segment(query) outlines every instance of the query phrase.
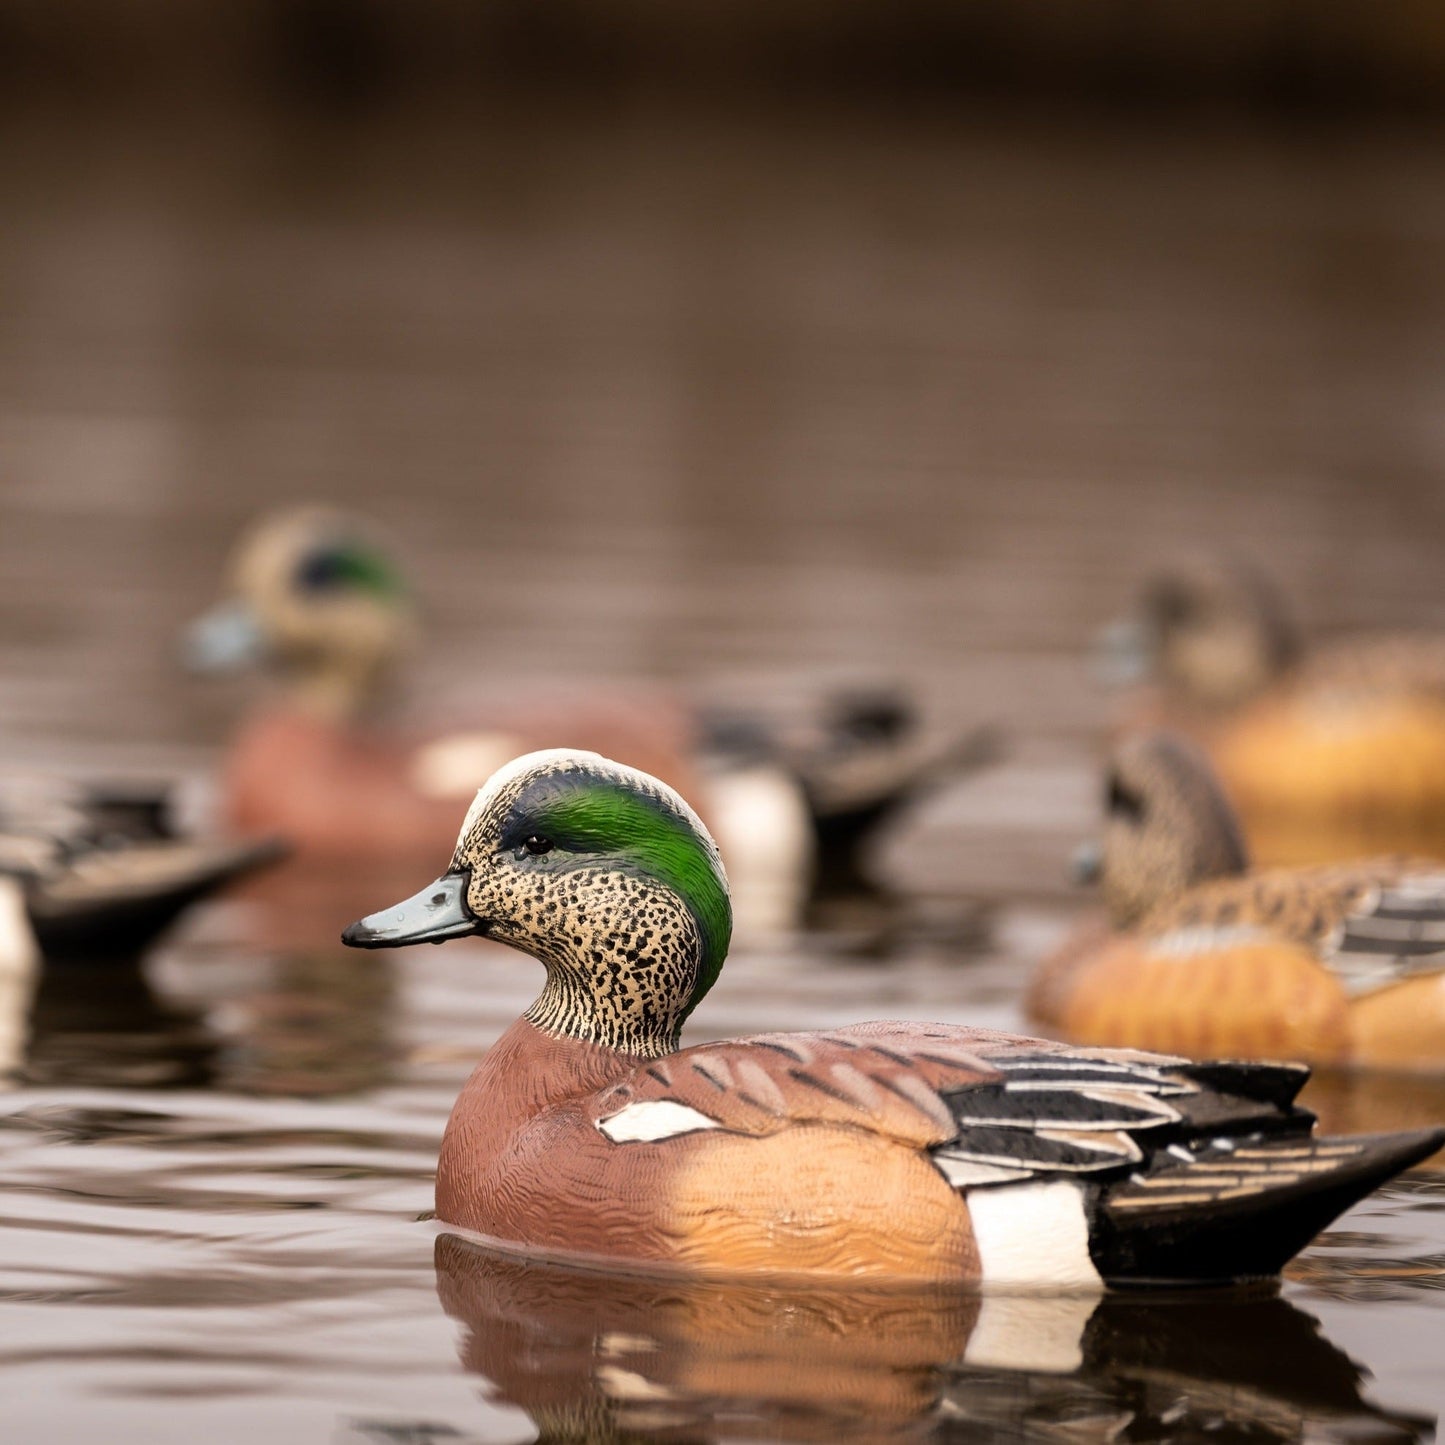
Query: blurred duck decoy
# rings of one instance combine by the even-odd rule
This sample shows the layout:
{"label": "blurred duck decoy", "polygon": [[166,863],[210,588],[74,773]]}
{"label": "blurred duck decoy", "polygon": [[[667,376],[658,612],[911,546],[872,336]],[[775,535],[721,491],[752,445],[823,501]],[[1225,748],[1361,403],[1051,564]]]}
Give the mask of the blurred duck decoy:
{"label": "blurred duck decoy", "polygon": [[924,738],[915,707],[900,688],[844,688],[826,697],[818,716],[795,728],[769,728],[757,718],[718,712],[704,718],[705,736],[712,751],[723,756],[745,754],[765,758],[794,778],[806,803],[815,861],[814,891],[822,897],[877,891],[869,870],[869,852],[886,828],[910,806],[948,782],[994,762],[1001,748],[996,730],[986,725],[942,742]]}
{"label": "blurred duck decoy", "polygon": [[728,861],[740,934],[763,937],[796,927],[811,892],[869,888],[862,859],[866,844],[908,804],[947,776],[976,767],[991,753],[992,736],[977,732],[945,748],[919,741],[912,711],[896,692],[843,693],[831,702],[820,724],[785,740],[753,718],[697,715],[677,700],[658,694],[531,693],[524,705],[482,708],[467,731],[413,736],[385,726],[373,716],[417,626],[413,605],[399,572],[360,520],[330,509],[306,506],[265,517],[238,545],[231,568],[232,597],[198,620],[187,633],[186,656],[199,672],[261,665],[281,683],[281,698],[245,724],[233,741],[222,782],[226,820],[241,831],[276,831],[293,840],[303,857],[389,860],[406,869],[423,861],[454,821],[456,808],[504,761],[530,748],[582,745],[622,759],[697,797]]}
{"label": "blurred duck decoy", "polygon": [[1118,747],[1109,773],[1101,848],[1092,857],[1108,912],[1107,924],[1087,923],[1044,968],[1032,988],[1029,1011],[1037,1023],[1079,1042],[1258,1058],[1294,1057],[1327,1066],[1445,1072],[1445,863],[1389,857],[1307,868],[1250,869],[1237,820],[1200,749],[1176,734],[1154,733],[1131,737]]}
{"label": "blurred duck decoy", "polygon": [[[489,1381],[499,1399],[528,1411],[544,1440],[604,1442],[712,1439],[720,1419],[748,1419],[751,1434],[778,1440],[856,1440],[860,1428],[870,1441],[972,1440],[1107,1442],[1161,1440],[1295,1441],[1318,1438],[1403,1442],[1430,1438],[1429,1418],[1382,1411],[1361,1395],[1365,1371],[1322,1335],[1315,1319],[1274,1294],[993,1292],[938,1286],[912,1289],[842,1283],[804,1285],[649,1277],[573,1269],[510,1257],[453,1234],[441,1234],[434,1245],[438,1295],[446,1312],[462,1325],[462,1366]],[[362,1438],[394,1441],[397,1422],[377,1422]]]}
{"label": "blurred duck decoy", "polygon": [[68,801],[56,798],[40,813],[29,807],[0,816],[0,864],[22,890],[30,929],[46,957],[130,954],[142,950],[187,908],[227,884],[282,858],[286,848],[274,838],[232,840],[177,837],[163,824],[164,806],[152,793],[102,787]]}
{"label": "blurred duck decoy", "polygon": [[414,735],[386,725],[376,715],[417,626],[413,603],[399,572],[361,520],[327,508],[303,507],[267,516],[239,541],[231,566],[232,596],[190,626],[184,651],[198,672],[260,666],[280,684],[281,697],[243,725],[233,740],[221,783],[226,820],[242,832],[279,832],[293,842],[304,861],[351,860],[411,869],[421,865],[454,824],[457,809],[502,762],[528,748],[581,745],[603,749],[685,788],[698,788],[727,841],[731,861],[744,877],[749,922],[765,933],[793,926],[810,873],[805,816],[796,785],[760,764],[716,770],[700,783],[694,720],[683,706],[660,694],[530,693],[525,705],[489,707],[472,716],[468,730]]}
{"label": "blurred duck decoy", "polygon": [[716,847],[695,812],[666,784],[592,754],[557,750],[520,757],[494,775],[466,813],[449,870],[409,900],[351,925],[342,942],[376,949],[480,934],[534,955],[547,969],[540,996],[481,1062],[455,1105],[440,1149],[436,1202],[439,1219],[529,1251],[741,1275],[763,1273],[1097,1287],[1102,1281],[1219,1280],[1272,1274],[1349,1204],[1445,1142],[1445,1130],[1338,1139],[1314,1137],[1313,1116],[1291,1104],[1309,1071],[1301,1065],[1216,1063],[1087,1049],[942,1024],[872,1023],[820,1033],[762,1035],[678,1050],[680,1027],[718,977],[731,935],[728,887]]}
{"label": "blurred duck decoy", "polygon": [[1181,564],[1146,586],[1137,617],[1109,628],[1101,640],[1100,666],[1112,680],[1152,683],[1134,722],[1183,730],[1205,747],[1243,821],[1253,851],[1263,863],[1319,863],[1385,851],[1410,851],[1445,857],[1445,635],[1386,635],[1348,639],[1305,652],[1276,591],[1259,571],[1237,559],[1208,558]]}

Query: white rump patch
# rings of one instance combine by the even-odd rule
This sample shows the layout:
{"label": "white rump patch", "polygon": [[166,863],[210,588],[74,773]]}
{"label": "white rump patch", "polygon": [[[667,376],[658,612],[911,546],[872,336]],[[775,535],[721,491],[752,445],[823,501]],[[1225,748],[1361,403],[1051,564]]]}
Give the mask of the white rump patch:
{"label": "white rump patch", "polygon": [[722,1127],[717,1122],[689,1106],[670,1100],[633,1102],[597,1124],[598,1129],[614,1142],[653,1142],[683,1134]]}
{"label": "white rump patch", "polygon": [[1009,1285],[1101,1288],[1102,1280],[1094,1266],[1088,1249],[1088,1226],[1081,1187],[1067,1180],[1002,1186],[968,1193],[967,1204],[980,1258],[981,1279],[985,1285]]}

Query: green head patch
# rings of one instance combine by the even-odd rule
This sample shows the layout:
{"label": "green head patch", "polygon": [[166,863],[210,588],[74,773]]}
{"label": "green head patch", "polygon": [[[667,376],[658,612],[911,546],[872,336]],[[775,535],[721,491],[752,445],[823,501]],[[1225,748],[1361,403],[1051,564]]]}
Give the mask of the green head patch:
{"label": "green head patch", "polygon": [[[552,904],[560,915],[578,908],[591,919],[609,918],[605,936],[583,938],[584,928],[566,941],[590,958],[597,949],[593,979],[599,986],[673,993],[669,1011],[678,1026],[717,980],[731,937],[731,903],[717,847],[692,809],[671,789],[647,775],[588,753],[558,751],[527,756],[500,771],[479,795],[462,830],[452,867],[477,872],[476,902],[496,897],[491,876],[499,866],[513,891],[504,900],[535,898],[532,932],[545,933],[554,914],[543,912]],[[651,958],[669,938],[674,951],[682,943],[662,919],[648,915],[660,887],[692,920],[686,952],[697,958]],[[669,965],[688,963],[685,977]],[[614,963],[624,976],[612,980]]]}
{"label": "green head patch", "polygon": [[296,584],[305,594],[320,595],[346,588],[353,588],[383,597],[398,597],[405,591],[400,577],[387,558],[380,553],[360,543],[343,542],[311,550],[302,558],[296,569]]}

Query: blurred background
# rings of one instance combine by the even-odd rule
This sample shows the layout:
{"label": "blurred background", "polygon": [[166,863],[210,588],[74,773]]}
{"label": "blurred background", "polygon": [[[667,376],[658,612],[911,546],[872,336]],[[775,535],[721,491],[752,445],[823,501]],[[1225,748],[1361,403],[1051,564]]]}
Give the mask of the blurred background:
{"label": "blurred background", "polygon": [[427,621],[416,696],[456,684],[510,690],[534,675],[654,679],[713,696],[786,701],[832,678],[886,674],[915,688],[930,719],[1004,722],[1027,758],[1066,755],[1098,704],[1079,659],[1085,641],[1161,556],[1218,542],[1246,549],[1276,575],[1309,628],[1444,623],[1445,153],[1440,146],[1445,19],[1434,5],[932,3],[752,6],[352,0],[3,1],[0,23],[0,735],[7,767],[79,750],[123,765],[208,759],[238,700],[180,675],[174,629],[215,597],[224,558],[241,525],[280,502],[337,501],[372,516],[413,576]]}
{"label": "blurred background", "polygon": [[[412,581],[422,621],[406,694],[420,715],[464,720],[469,700],[523,702],[544,682],[671,690],[696,701],[798,717],[833,686],[879,680],[907,689],[936,736],[992,725],[1000,761],[933,797],[886,841],[883,871],[905,890],[1001,901],[1000,942],[970,973],[955,954],[839,972],[836,955],[739,957],[701,1023],[715,1033],[900,1014],[1012,1023],[1024,976],[1080,904],[1064,862],[1097,819],[1101,743],[1115,706],[1088,668],[1088,643],[1162,561],[1223,546],[1273,575],[1311,638],[1370,628],[1445,629],[1445,9],[1426,0],[1324,0],[663,3],[610,0],[0,0],[0,776],[211,776],[251,689],[185,675],[179,629],[224,592],[226,559],[241,528],[279,505],[325,502],[363,513]],[[419,1230],[442,1119],[475,1053],[527,1003],[535,977],[510,963],[480,983],[467,945],[390,956],[242,951],[206,920],[123,983],[138,1016],[52,969],[36,1011],[31,1078],[7,1211],[57,1211],[39,1284],[33,1229],[0,1262],[26,1305],[27,1351],[5,1361],[41,1438],[191,1439],[207,1399],[228,1400],[237,1439],[372,1439],[356,1416],[448,1420],[477,1440],[531,1438],[517,1410],[499,1425],[461,1385]],[[1374,1255],[1321,1252],[1293,1291],[1380,1375],[1382,1399],[1438,1412],[1439,1199],[1421,1188],[1413,1235],[1400,1205]],[[139,1138],[181,1140],[193,1153],[130,1149],[138,1089],[220,1081]],[[147,1245],[117,1264],[111,1208]],[[319,1244],[280,1209],[322,1207]],[[134,1310],[70,1310],[62,1288]],[[346,1115],[307,1101],[371,1092]],[[121,1337],[136,1372],[115,1384]]]}

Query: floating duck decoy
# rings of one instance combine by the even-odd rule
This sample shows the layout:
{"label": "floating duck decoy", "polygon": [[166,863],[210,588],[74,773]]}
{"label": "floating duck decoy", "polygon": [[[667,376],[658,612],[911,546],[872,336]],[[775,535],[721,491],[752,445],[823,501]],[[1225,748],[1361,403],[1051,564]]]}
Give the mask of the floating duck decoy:
{"label": "floating duck decoy", "polygon": [[1344,1208],[1445,1141],[1445,1130],[1338,1139],[1314,1137],[1312,1116],[1291,1103],[1309,1070],[1293,1064],[1210,1063],[1065,1045],[943,1024],[870,1023],[818,1033],[760,1035],[679,1050],[680,1027],[719,976],[731,934],[728,887],[716,847],[695,812],[666,784],[593,754],[557,750],[523,756],[497,772],[471,803],[447,873],[407,901],[350,925],[342,942],[377,949],[479,934],[534,955],[547,969],[542,993],[482,1061],[456,1102],[441,1145],[436,1200],[439,1219],[533,1254],[732,1274],[767,1273],[1097,1287],[1101,1281],[1229,1279],[1272,1274]]}
{"label": "floating duck decoy", "polygon": [[1039,1024],[1079,1042],[1258,1058],[1295,1057],[1328,1066],[1445,1072],[1445,863],[1389,857],[1308,868],[1250,870],[1238,823],[1201,750],[1176,734],[1154,733],[1129,738],[1117,749],[1108,778],[1102,844],[1095,861],[1109,918],[1085,925],[1044,968],[1033,986],[1029,1012]]}
{"label": "floating duck decoy", "polygon": [[1146,587],[1137,619],[1109,628],[1103,641],[1105,668],[1119,680],[1152,681],[1155,694],[1142,700],[1134,721],[1186,731],[1205,747],[1244,823],[1253,852],[1264,864],[1338,861],[1375,852],[1409,851],[1445,858],[1445,635],[1387,635],[1347,639],[1306,652],[1274,588],[1261,573],[1237,560],[1208,559],[1180,565]]}
{"label": "floating duck decoy", "polygon": [[139,952],[193,904],[226,885],[279,860],[287,850],[274,838],[230,840],[172,836],[159,821],[161,814],[126,791],[110,790],[49,811],[42,818],[27,814],[0,819],[0,863],[22,889],[30,929],[46,958],[111,956]]}
{"label": "floating duck decoy", "polygon": [[941,742],[923,737],[917,711],[901,688],[843,688],[824,698],[818,717],[794,731],[768,729],[757,718],[720,713],[704,719],[706,740],[715,752],[761,756],[794,777],[806,803],[815,860],[814,892],[821,897],[877,892],[867,854],[879,836],[910,806],[948,781],[993,763],[1001,749],[995,728],[982,726]]}
{"label": "floating duck decoy", "polygon": [[912,712],[897,694],[842,694],[830,705],[820,727],[786,743],[752,719],[709,718],[658,692],[530,694],[524,706],[491,706],[473,713],[467,730],[416,736],[386,726],[374,716],[416,627],[413,604],[399,572],[360,520],[332,510],[308,506],[267,517],[240,541],[232,564],[232,597],[192,624],[186,654],[198,671],[223,671],[259,664],[281,684],[281,698],[245,723],[233,741],[222,784],[226,822],[244,832],[278,832],[294,842],[303,860],[380,859],[401,869],[421,865],[454,821],[456,809],[502,762],[530,748],[579,745],[618,757],[697,797],[729,863],[740,930],[751,939],[796,928],[811,892],[871,888],[861,861],[865,846],[904,806],[947,775],[977,766],[989,748],[979,732],[945,748],[918,741]]}
{"label": "floating duck decoy", "polygon": [[[693,718],[661,693],[530,695],[525,705],[488,707],[463,730],[417,735],[387,725],[377,714],[417,625],[413,602],[400,573],[361,520],[331,509],[305,506],[266,517],[239,542],[231,567],[232,597],[196,621],[187,633],[186,656],[196,670],[218,672],[259,665],[279,684],[280,697],[244,724],[232,742],[221,785],[227,823],[243,832],[278,832],[294,843],[303,861],[375,860],[402,870],[420,865],[454,823],[457,809],[501,763],[530,747],[579,744],[603,749],[685,788],[698,787]],[[749,774],[738,796],[717,800],[726,825],[768,840],[767,848],[807,846],[801,802]],[[807,859],[791,862],[803,872],[796,891],[806,888]],[[794,904],[785,897],[775,908],[786,913]]]}

